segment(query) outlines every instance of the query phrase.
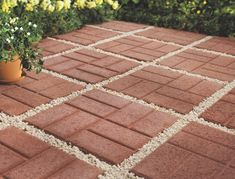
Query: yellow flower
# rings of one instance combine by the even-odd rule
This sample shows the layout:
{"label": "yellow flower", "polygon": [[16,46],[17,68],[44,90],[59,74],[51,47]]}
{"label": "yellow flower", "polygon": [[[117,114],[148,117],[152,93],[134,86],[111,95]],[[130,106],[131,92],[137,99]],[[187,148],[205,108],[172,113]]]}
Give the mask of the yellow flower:
{"label": "yellow flower", "polygon": [[113,0],[105,0],[105,3],[106,1],[109,5],[113,5],[114,1],[113,3]]}
{"label": "yellow flower", "polygon": [[2,7],[3,12],[5,12],[9,13],[9,7],[6,1],[7,0],[3,0]]}
{"label": "yellow flower", "polygon": [[54,6],[50,4],[51,5],[49,5],[47,10],[50,12],[54,12],[55,8],[55,6]]}
{"label": "yellow flower", "polygon": [[103,0],[97,0],[95,1],[97,5],[101,5],[103,2]]}
{"label": "yellow flower", "polygon": [[57,11],[61,11],[64,7],[64,2],[62,1],[57,1],[56,4],[56,9]]}
{"label": "yellow flower", "polygon": [[34,6],[38,5],[39,4],[39,0],[29,0],[29,3],[33,5]]}
{"label": "yellow flower", "polygon": [[85,0],[77,0],[76,3],[77,7],[80,9],[86,8],[85,7]]}
{"label": "yellow flower", "polygon": [[33,9],[34,9],[32,4],[28,3],[27,3],[25,8],[27,12],[28,11],[33,11]]}
{"label": "yellow flower", "polygon": [[64,0],[64,6],[65,10],[71,9],[70,8],[71,4],[71,0]]}
{"label": "yellow flower", "polygon": [[43,0],[41,4],[40,4],[43,10],[47,10],[49,5],[51,4],[50,0]]}
{"label": "yellow flower", "polygon": [[112,4],[112,8],[115,10],[119,8],[119,4],[118,1],[116,1]]}
{"label": "yellow flower", "polygon": [[96,7],[96,3],[93,1],[89,2],[87,2],[87,8],[91,9]]}
{"label": "yellow flower", "polygon": [[203,4],[206,5],[207,3],[207,1],[204,1]]}
{"label": "yellow flower", "polygon": [[17,4],[17,0],[10,0],[9,3],[10,7],[15,7]]}
{"label": "yellow flower", "polygon": [[197,10],[197,14],[201,14],[201,11],[199,10]]}

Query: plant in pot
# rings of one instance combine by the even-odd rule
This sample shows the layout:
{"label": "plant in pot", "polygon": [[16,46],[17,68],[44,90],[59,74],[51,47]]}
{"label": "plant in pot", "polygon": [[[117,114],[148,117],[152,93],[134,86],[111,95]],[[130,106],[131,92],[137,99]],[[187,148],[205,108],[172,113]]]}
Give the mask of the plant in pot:
{"label": "plant in pot", "polygon": [[36,24],[34,24],[26,19],[21,19],[17,17],[12,17],[8,14],[0,12],[0,83],[13,83],[18,81],[23,78],[24,74],[23,69],[36,71],[38,73],[41,71],[43,62],[42,63],[40,52],[39,54],[39,49],[35,46],[35,42],[38,42],[41,38],[41,30],[39,30]]}

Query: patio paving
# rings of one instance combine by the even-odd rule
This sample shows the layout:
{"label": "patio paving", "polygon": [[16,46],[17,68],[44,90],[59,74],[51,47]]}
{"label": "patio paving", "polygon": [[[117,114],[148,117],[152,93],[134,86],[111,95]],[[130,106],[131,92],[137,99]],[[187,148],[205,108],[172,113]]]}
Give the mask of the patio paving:
{"label": "patio paving", "polygon": [[44,51],[44,71],[38,75],[28,72],[26,77],[21,81],[13,85],[0,85],[0,178],[8,179],[61,178],[79,178],[83,179],[106,178],[136,178],[140,177],[152,179],[159,178],[166,179],[177,178],[192,179],[212,178],[221,179],[234,179],[235,171],[235,40],[221,37],[210,37],[200,34],[119,21],[114,21],[96,25],[89,25],[79,30],[49,38],[43,40],[39,45]]}

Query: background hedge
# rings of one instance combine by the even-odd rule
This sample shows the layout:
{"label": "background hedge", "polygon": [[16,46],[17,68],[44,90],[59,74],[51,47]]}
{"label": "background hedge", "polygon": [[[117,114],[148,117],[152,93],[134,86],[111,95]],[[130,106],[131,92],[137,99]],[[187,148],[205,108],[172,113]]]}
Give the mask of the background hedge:
{"label": "background hedge", "polygon": [[137,22],[159,26],[163,27],[167,27],[192,31],[214,35],[231,36],[235,36],[235,0],[120,0],[122,7],[119,11],[117,15],[118,19],[123,20]]}

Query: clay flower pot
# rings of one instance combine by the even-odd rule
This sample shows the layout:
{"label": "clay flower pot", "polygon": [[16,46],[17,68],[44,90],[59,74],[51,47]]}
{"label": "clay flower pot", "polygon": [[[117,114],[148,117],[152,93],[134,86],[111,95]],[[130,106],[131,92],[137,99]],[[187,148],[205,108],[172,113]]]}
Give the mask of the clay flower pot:
{"label": "clay flower pot", "polygon": [[12,61],[4,61],[0,62],[0,83],[9,84],[14,83],[20,80],[24,77],[23,74],[22,68],[21,61],[19,58],[19,56],[15,56]]}

